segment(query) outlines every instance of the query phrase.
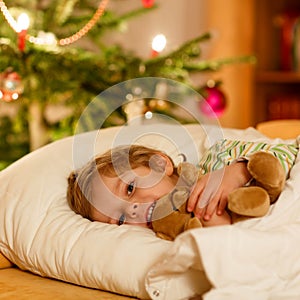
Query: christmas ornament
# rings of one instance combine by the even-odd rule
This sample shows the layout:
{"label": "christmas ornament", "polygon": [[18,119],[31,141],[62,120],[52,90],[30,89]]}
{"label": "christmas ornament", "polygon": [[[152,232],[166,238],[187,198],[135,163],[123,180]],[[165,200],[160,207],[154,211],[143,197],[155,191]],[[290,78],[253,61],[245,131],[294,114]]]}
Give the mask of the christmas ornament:
{"label": "christmas ornament", "polygon": [[21,79],[21,78],[18,73],[13,71],[11,68],[0,74],[0,99],[7,102],[10,102],[18,99],[20,94],[23,92],[23,85]]}
{"label": "christmas ornament", "polygon": [[204,96],[205,100],[200,102],[200,111],[207,116],[212,118],[216,117],[220,117],[224,112],[226,107],[226,98],[223,92],[218,86],[219,85],[214,83],[206,86],[202,89],[202,95]]}
{"label": "christmas ornament", "polygon": [[154,4],[155,1],[153,0],[142,0],[143,6],[146,8],[151,8]]}

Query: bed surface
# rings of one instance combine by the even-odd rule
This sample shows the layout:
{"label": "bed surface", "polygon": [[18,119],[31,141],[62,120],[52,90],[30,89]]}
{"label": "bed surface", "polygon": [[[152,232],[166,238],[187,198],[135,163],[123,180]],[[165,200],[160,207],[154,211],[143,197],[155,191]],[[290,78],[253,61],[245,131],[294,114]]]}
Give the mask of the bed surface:
{"label": "bed surface", "polygon": [[17,268],[0,269],[0,299],[11,300],[35,300],[33,299],[42,300],[89,300],[93,299],[110,300],[120,300],[137,299],[94,289],[86,288],[51,279],[38,276],[28,272],[22,271]]}

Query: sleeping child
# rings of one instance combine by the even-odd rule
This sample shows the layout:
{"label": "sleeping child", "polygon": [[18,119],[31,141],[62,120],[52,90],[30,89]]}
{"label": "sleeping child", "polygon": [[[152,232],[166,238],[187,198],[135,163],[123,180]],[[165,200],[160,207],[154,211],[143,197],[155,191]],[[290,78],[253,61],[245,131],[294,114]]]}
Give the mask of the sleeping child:
{"label": "sleeping child", "polygon": [[[185,179],[180,176],[179,168],[165,152],[139,145],[129,145],[116,147],[94,158],[81,168],[71,173],[68,179],[67,201],[73,211],[92,221],[96,221],[118,225],[129,224],[152,228],[152,214],[157,201],[167,194],[171,194],[175,191],[186,185]],[[186,210],[198,219],[203,226],[227,225],[232,223],[232,217],[227,207],[229,195],[234,191],[250,183],[253,177],[247,166],[249,159],[254,154],[258,152],[270,153],[280,163],[285,178],[288,178],[290,170],[294,163],[298,152],[298,146],[294,144],[273,144],[236,141],[232,141],[224,139],[213,145],[202,158],[198,166],[197,177],[189,188],[186,206]]]}

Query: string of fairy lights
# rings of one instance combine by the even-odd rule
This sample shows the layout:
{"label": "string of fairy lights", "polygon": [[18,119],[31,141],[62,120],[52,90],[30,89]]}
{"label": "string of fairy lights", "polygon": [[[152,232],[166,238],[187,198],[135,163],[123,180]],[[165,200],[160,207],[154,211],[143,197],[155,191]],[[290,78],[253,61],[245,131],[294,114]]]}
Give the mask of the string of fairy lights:
{"label": "string of fairy lights", "polygon": [[[38,46],[66,46],[75,43],[89,32],[101,18],[106,10],[109,0],[101,0],[95,12],[85,25],[73,34],[69,36],[59,39],[58,40],[53,32],[38,32],[38,36],[34,36],[28,33],[28,29],[30,25],[30,20],[28,15],[24,12],[19,15],[17,19],[14,18],[4,0],[0,0],[0,10],[8,24],[17,35],[18,48],[20,52],[24,52],[26,43],[26,41]],[[10,68],[9,68],[0,74],[0,99],[9,102],[13,100],[17,100],[23,91],[23,87],[20,76]],[[165,36],[160,33],[153,38],[151,57],[157,56],[165,47],[167,42]],[[145,8],[149,8],[153,6],[155,0],[142,0],[142,3]]]}
{"label": "string of fairy lights", "polygon": [[[0,0],[0,10],[10,27],[17,33],[18,39],[18,48],[22,53],[25,49],[26,40],[27,41],[36,45],[54,45],[65,46],[76,42],[88,33],[92,29],[102,16],[104,13],[108,4],[109,0],[101,0],[96,11],[85,25],[73,34],[67,37],[57,40],[54,34],[50,33],[46,34],[41,34],[36,37],[27,33],[30,23],[30,19],[26,13],[22,13],[18,16],[17,20],[13,17],[4,1]],[[19,99],[19,95],[23,92],[23,85],[20,76],[10,68],[9,68],[0,74],[0,99],[7,102]]]}
{"label": "string of fairy lights", "polygon": [[[0,9],[4,17],[11,28],[18,34],[19,38],[19,48],[23,47],[25,40],[29,41],[31,43],[39,45],[49,45],[49,39],[41,37],[36,37],[31,35],[26,32],[29,26],[29,16],[25,13],[20,14],[20,15],[16,21],[13,16],[12,16],[4,1],[0,0]],[[52,44],[56,44],[61,46],[65,46],[73,43],[79,40],[91,30],[102,16],[103,15],[108,4],[109,0],[101,0],[96,11],[91,18],[83,27],[73,34],[67,37],[57,40],[52,38],[51,41]]]}

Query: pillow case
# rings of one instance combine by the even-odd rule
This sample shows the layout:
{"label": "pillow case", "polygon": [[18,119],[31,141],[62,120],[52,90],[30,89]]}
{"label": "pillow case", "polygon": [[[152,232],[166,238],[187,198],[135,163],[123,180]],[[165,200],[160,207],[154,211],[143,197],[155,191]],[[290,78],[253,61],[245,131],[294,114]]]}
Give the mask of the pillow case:
{"label": "pillow case", "polygon": [[[79,167],[96,154],[119,144],[140,143],[166,151],[176,161],[179,153],[185,153],[189,161],[196,163],[203,152],[217,139],[224,135],[230,138],[264,139],[262,135],[252,128],[245,130],[220,130],[220,128],[195,125],[175,125],[160,124],[153,125],[114,127],[81,134],[58,141],[41,148],[27,155],[4,170],[0,174],[0,250],[8,259],[19,267],[37,274],[89,287],[106,290],[140,298],[151,298],[145,288],[144,280],[148,271],[170,248],[170,242],[157,238],[151,230],[128,225],[118,226],[89,221],[71,211],[66,200],[67,178],[72,169]],[[189,270],[182,278],[174,279],[171,288],[193,295],[201,293],[209,288],[209,284],[204,275],[194,270]],[[201,276],[201,284],[197,281]]]}

